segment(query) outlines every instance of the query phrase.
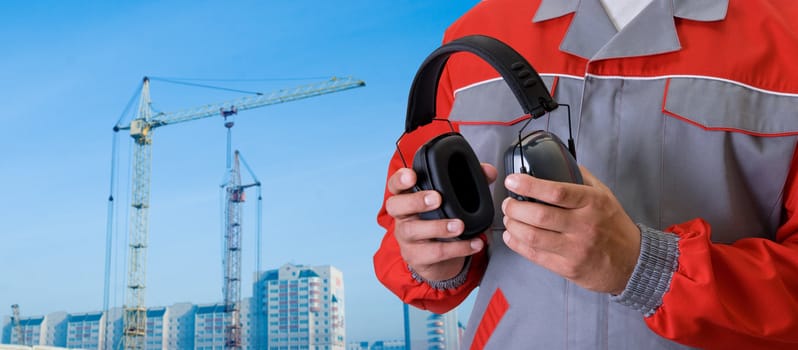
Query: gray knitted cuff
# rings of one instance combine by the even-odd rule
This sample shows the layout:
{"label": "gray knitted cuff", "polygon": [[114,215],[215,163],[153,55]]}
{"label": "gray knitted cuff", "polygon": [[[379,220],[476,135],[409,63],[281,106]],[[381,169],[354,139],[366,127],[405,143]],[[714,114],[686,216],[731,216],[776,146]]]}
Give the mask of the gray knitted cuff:
{"label": "gray knitted cuff", "polygon": [[471,261],[471,257],[469,255],[465,260],[464,266],[460,273],[454,277],[450,279],[439,281],[434,281],[425,279],[421,276],[408,265],[407,267],[411,273],[411,275],[416,281],[425,283],[434,289],[440,290],[453,289],[457,288],[461,286],[465,283],[468,270],[469,270]]}
{"label": "gray knitted cuff", "polygon": [[625,289],[620,295],[612,296],[611,300],[641,312],[646,317],[651,316],[662,303],[662,297],[669,289],[673,274],[677,270],[679,252],[678,243],[679,237],[674,234],[652,229],[641,224],[637,224],[641,231],[641,248],[640,255],[631,277],[627,284]]}

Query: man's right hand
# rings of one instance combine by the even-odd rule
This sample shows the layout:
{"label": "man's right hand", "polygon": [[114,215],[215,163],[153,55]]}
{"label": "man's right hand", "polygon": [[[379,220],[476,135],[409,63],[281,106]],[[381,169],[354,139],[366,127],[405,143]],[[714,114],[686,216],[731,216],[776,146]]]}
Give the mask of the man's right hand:
{"label": "man's right hand", "polygon": [[[464,267],[465,258],[482,250],[485,243],[478,237],[469,240],[443,241],[438,240],[456,238],[463,232],[464,224],[458,219],[421,220],[417,214],[439,208],[442,198],[437,191],[432,190],[413,192],[412,189],[417,179],[415,172],[407,168],[401,168],[389,178],[387,188],[392,195],[386,200],[386,212],[395,219],[394,234],[398,242],[403,259],[419,276],[430,281],[441,281],[450,279],[458,275]],[[493,166],[483,163],[482,167],[489,182],[495,181],[498,173]]]}

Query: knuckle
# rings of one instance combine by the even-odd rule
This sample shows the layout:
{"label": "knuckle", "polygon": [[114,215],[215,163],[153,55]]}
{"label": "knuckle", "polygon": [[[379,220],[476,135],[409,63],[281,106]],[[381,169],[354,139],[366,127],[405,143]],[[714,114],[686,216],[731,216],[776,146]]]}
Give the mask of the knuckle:
{"label": "knuckle", "polygon": [[424,193],[417,192],[408,195],[408,204],[409,210],[411,210],[413,214],[416,214],[424,211],[425,207],[424,203],[423,198]]}
{"label": "knuckle", "polygon": [[448,258],[447,249],[446,243],[438,242],[436,243],[431,243],[434,245],[434,249],[431,250],[432,254],[431,253],[430,257],[432,260],[437,262],[445,260]]}
{"label": "knuckle", "polygon": [[434,225],[432,222],[415,218],[409,220],[405,223],[406,229],[405,236],[408,240],[416,242],[422,242],[429,239],[428,238],[430,230],[430,225]]}
{"label": "knuckle", "polygon": [[522,255],[526,257],[531,261],[536,261],[538,257],[537,250],[533,247],[526,245],[522,248]]}
{"label": "knuckle", "polygon": [[533,223],[538,224],[544,224],[550,222],[552,219],[552,214],[550,210],[546,210],[549,208],[540,208],[542,209],[538,210],[531,211],[530,215],[533,222]]}
{"label": "knuckle", "polygon": [[395,231],[394,233],[397,239],[400,243],[404,242],[409,241],[410,230],[409,227],[410,226],[408,222],[398,222],[395,226]]}
{"label": "knuckle", "polygon": [[503,216],[509,219],[519,220],[520,216],[525,212],[518,206],[521,202],[515,199],[509,198],[504,202],[500,205],[500,211],[504,214]]}
{"label": "knuckle", "polygon": [[557,185],[559,186],[552,186],[551,190],[550,191],[551,200],[556,203],[564,202],[567,198],[568,197],[568,193],[565,187],[561,186]]}
{"label": "knuckle", "polygon": [[402,254],[405,261],[408,265],[416,267],[425,266],[437,263],[441,260],[437,248],[434,243],[423,243],[421,244],[415,244],[408,247],[407,251]]}
{"label": "knuckle", "polygon": [[386,212],[391,216],[395,217],[398,215],[397,212],[398,200],[396,195],[394,195],[387,198],[385,204]]}
{"label": "knuckle", "polygon": [[514,220],[510,217],[506,215],[505,215],[502,220],[504,226],[506,230],[512,230],[513,227],[515,227],[515,220]]}
{"label": "knuckle", "polygon": [[536,254],[535,247],[530,244],[528,235],[522,234],[518,231],[511,231],[507,230],[511,236],[511,238],[507,244],[510,249],[532,261],[534,261]]}
{"label": "knuckle", "polygon": [[538,245],[540,242],[540,237],[538,233],[533,230],[532,230],[527,234],[525,236],[526,242],[528,246],[532,249],[539,246]]}
{"label": "knuckle", "polygon": [[569,261],[569,262],[563,265],[561,272],[563,277],[570,280],[578,280],[581,276],[580,272],[579,265],[575,263]]}

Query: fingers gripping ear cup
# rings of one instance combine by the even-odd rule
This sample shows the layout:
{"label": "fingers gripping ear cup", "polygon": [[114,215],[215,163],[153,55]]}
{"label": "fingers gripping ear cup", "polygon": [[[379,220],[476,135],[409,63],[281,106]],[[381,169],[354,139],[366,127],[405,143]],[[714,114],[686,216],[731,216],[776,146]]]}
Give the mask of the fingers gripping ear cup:
{"label": "fingers gripping ear cup", "polygon": [[494,214],[494,208],[487,180],[475,153],[463,136],[454,132],[441,135],[424,144],[416,153],[413,163],[413,168],[417,175],[417,190],[436,190],[441,194],[442,202],[438,209],[419,214],[422,219],[433,219],[460,218],[464,223],[464,231],[457,239],[469,239],[483,232],[491,225]]}

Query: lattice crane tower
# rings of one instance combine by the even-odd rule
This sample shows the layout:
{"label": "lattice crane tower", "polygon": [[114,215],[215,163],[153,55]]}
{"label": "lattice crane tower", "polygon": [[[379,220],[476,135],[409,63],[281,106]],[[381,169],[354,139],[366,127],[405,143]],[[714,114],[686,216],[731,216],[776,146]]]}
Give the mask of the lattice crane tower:
{"label": "lattice crane tower", "polygon": [[[321,82],[254,96],[248,96],[224,102],[206,105],[172,113],[152,113],[149,89],[150,78],[145,77],[142,84],[137,117],[127,124],[121,122],[114,126],[114,131],[129,130],[134,142],[134,148],[132,162],[132,189],[129,232],[129,249],[127,265],[127,283],[123,313],[123,349],[145,349],[146,317],[145,292],[146,288],[146,253],[149,230],[149,206],[151,182],[151,160],[153,131],[157,128],[219,115],[224,116],[232,111],[236,112],[313,97],[364,86],[365,82],[350,77],[344,78],[334,78]],[[109,249],[113,218],[113,196],[109,196],[109,218],[107,226],[104,310],[108,310],[108,287],[110,278]],[[112,174],[112,194],[114,180]]]}

